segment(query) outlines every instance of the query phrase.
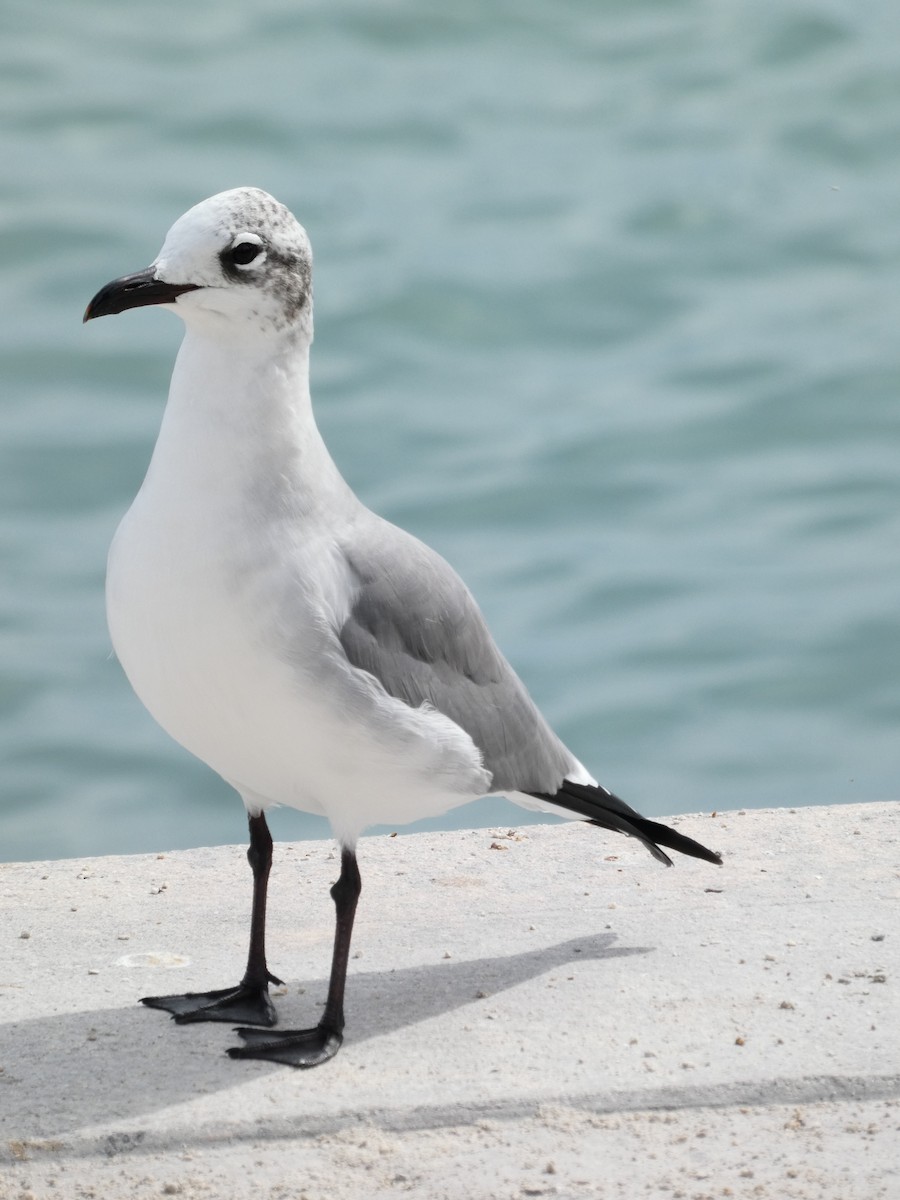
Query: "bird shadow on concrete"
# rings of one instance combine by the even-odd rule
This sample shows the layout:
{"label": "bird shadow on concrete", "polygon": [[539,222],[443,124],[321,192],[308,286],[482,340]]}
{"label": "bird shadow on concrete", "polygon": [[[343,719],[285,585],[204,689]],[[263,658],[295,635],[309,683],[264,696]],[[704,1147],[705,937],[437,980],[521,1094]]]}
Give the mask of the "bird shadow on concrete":
{"label": "bird shadow on concrete", "polygon": [[[136,1004],[130,1006],[42,1017],[0,1025],[0,1137],[9,1140],[50,1139],[91,1127],[132,1119],[202,1096],[238,1087],[244,1079],[272,1072],[295,1073],[280,1064],[232,1062],[223,1051],[238,1041],[228,1024],[179,1025]],[[357,1051],[361,1044],[469,1006],[502,1003],[502,993],[543,975],[576,963],[649,953],[646,947],[614,947],[615,935],[607,933],[571,939],[551,946],[508,955],[352,974],[348,982],[348,1023],[345,1045],[338,1060]],[[291,981],[288,995],[278,1000],[280,1028],[315,1024],[327,986],[327,979]],[[326,1086],[331,1064],[302,1075],[309,1087]],[[431,1041],[437,1063],[443,1052],[439,1033]]]}

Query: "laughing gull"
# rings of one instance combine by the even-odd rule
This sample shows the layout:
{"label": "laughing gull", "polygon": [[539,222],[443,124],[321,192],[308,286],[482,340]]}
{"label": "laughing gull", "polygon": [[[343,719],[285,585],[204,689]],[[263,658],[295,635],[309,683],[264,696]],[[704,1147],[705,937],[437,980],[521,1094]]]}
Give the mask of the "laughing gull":
{"label": "laughing gull", "polygon": [[343,1039],[345,981],[354,916],[361,885],[355,850],[360,833],[373,824],[402,824],[443,813],[483,795],[500,793],[525,806],[582,820],[638,839],[661,863],[672,865],[661,846],[717,864],[720,855],[662,824],[645,819],[598,783],[553,732],[494,643],[470,591],[437,552],[365,508],[340,475],[318,431],[311,408],[308,372],[312,336],[312,255],[306,232],[286,208],[260,189],[237,188],[203,201],[176,221],[151,267],[108,283],[89,301],[84,321],[146,305],[167,307],[186,323],[162,424],[145,480],[111,543],[107,577],[107,612],[113,647],[135,691],[162,728],[238,790],[248,813],[253,895],[248,962],[240,984],[217,991],[145,998],[143,1003],[170,1012],[178,1022],[223,1021],[270,1027],[276,1023],[265,950],[266,891],[273,852],[265,811],[282,804],[327,817],[341,849],[341,875],[330,891],[336,905],[336,929],[327,1004],[315,1028],[274,1033],[239,1028],[244,1043],[229,1054],[311,1068],[335,1055]]}

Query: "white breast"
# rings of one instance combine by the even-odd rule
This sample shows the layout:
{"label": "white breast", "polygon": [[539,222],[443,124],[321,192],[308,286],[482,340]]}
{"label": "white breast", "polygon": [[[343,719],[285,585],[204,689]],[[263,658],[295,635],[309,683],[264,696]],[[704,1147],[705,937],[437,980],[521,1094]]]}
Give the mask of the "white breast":
{"label": "white breast", "polygon": [[252,427],[237,428],[170,402],[146,481],[119,528],[110,550],[107,580],[108,621],[115,650],[136,693],[163,729],[237,788],[251,810],[281,803],[327,815],[339,837],[350,842],[370,823],[410,821],[446,810],[488,790],[489,781],[472,740],[457,725],[430,709],[414,710],[386,695],[376,680],[347,663],[336,634],[352,602],[353,582],[336,545],[334,522],[352,519],[356,502],[344,485],[334,490],[330,520],[302,508],[302,488],[291,487],[292,505],[282,503],[278,472],[293,468],[295,455],[254,442]]}

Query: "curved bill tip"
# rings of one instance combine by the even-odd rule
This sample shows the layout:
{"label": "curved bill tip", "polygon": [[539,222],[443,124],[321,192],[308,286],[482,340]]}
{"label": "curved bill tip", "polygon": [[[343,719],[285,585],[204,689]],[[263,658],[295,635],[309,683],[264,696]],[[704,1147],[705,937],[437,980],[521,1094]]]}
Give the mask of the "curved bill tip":
{"label": "curved bill tip", "polygon": [[83,315],[83,323],[102,316],[117,314],[136,307],[172,303],[183,293],[199,289],[199,285],[170,283],[154,278],[154,268],[149,267],[141,271],[113,280],[98,291],[88,304]]}

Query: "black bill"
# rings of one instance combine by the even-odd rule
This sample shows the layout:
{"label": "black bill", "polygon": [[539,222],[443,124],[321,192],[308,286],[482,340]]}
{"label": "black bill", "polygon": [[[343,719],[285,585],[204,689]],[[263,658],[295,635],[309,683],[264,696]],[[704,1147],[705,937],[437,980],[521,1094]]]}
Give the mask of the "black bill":
{"label": "black bill", "polygon": [[116,314],[133,308],[174,302],[183,293],[196,290],[199,285],[169,283],[154,278],[153,268],[147,268],[141,271],[116,279],[102,287],[89,303],[82,318],[84,322],[103,316]]}

